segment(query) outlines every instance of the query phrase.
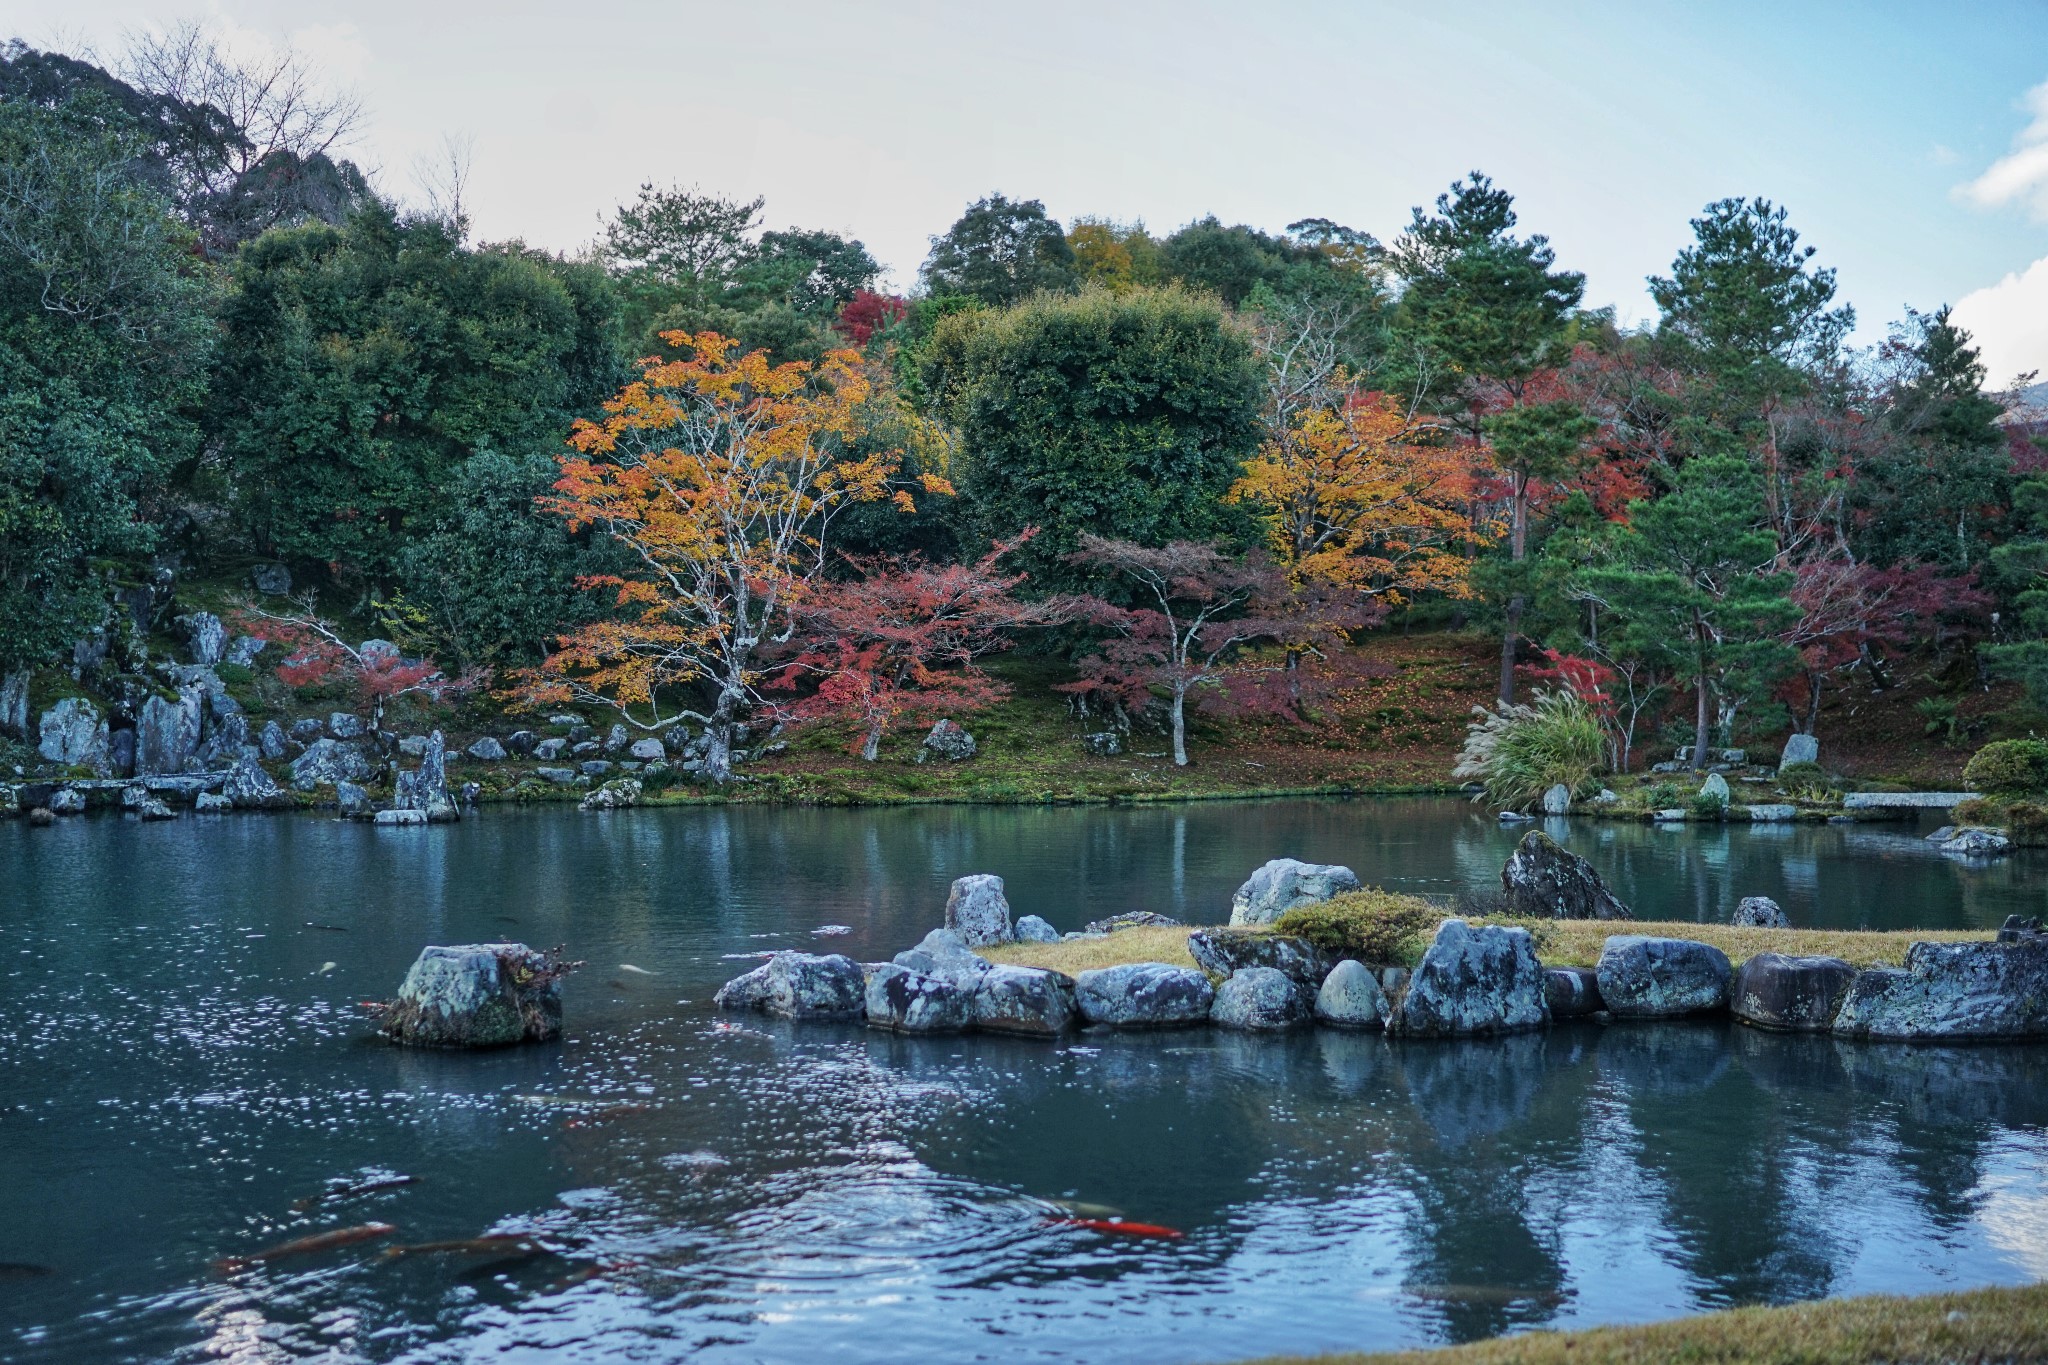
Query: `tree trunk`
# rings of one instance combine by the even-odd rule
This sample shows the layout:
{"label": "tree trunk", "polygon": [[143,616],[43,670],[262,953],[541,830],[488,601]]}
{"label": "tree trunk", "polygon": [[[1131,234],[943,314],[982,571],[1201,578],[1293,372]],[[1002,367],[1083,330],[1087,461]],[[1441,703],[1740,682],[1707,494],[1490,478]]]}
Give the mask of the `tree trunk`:
{"label": "tree trunk", "polygon": [[1177,687],[1174,692],[1171,708],[1171,723],[1174,761],[1177,766],[1187,766],[1189,762],[1185,742],[1184,691]]}
{"label": "tree trunk", "polygon": [[879,717],[870,724],[860,754],[865,761],[872,762],[877,760],[884,729],[883,721]]}
{"label": "tree trunk", "polygon": [[[1524,596],[1518,591],[1507,603],[1501,657],[1498,698],[1503,705],[1512,703],[1514,692],[1514,667],[1520,622],[1526,605]],[[1528,475],[1519,471],[1513,478],[1512,512],[1510,542],[1511,562],[1519,566],[1525,559],[1527,543],[1528,509]]]}
{"label": "tree trunk", "polygon": [[1693,767],[1696,772],[1706,769],[1711,715],[1710,680],[1703,663],[1695,682],[1696,698],[1696,719]]}
{"label": "tree trunk", "polygon": [[1817,671],[1808,671],[1809,703],[1805,720],[1801,733],[1811,736],[1816,732],[1817,721],[1822,699],[1822,675]]}
{"label": "tree trunk", "polygon": [[737,695],[726,690],[721,695],[707,727],[707,749],[704,761],[706,776],[715,783],[724,784],[732,778],[733,733],[736,726]]}

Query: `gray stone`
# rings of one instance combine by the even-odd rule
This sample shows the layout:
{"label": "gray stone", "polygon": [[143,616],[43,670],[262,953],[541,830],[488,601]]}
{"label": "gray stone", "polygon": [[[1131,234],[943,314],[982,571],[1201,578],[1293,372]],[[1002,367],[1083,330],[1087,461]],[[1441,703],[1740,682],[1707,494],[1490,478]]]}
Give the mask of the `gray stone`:
{"label": "gray stone", "polygon": [[945,910],[945,926],[957,932],[969,947],[991,946],[1013,941],[1010,908],[1005,895],[1003,878],[989,874],[974,874],[956,879],[952,884]]}
{"label": "gray stone", "polygon": [[313,742],[290,765],[290,779],[293,789],[306,791],[343,781],[362,783],[370,781],[374,775],[374,767],[358,749],[333,739],[321,738]]}
{"label": "gray stone", "polygon": [[136,814],[144,821],[158,821],[175,819],[176,815],[172,808],[158,796],[148,795],[136,806]]}
{"label": "gray stone", "polygon": [[429,823],[425,812],[412,809],[398,809],[394,808],[374,812],[373,823],[379,826],[413,826],[424,827]]}
{"label": "gray stone", "polygon": [[217,814],[232,811],[234,805],[226,796],[213,792],[201,792],[194,798],[194,808],[196,813],[205,814]]}
{"label": "gray stone", "polygon": [[2002,855],[2010,851],[2011,843],[2007,836],[1995,830],[1979,828],[1969,828],[1961,831],[1953,837],[1939,845],[1940,850],[1945,853],[1976,857],[1989,857]]}
{"label": "gray stone", "polygon": [[972,951],[960,934],[949,928],[931,930],[917,946],[894,955],[893,963],[923,974],[969,985],[977,984],[994,965]]}
{"label": "gray stone", "polygon": [[1216,1026],[1247,1031],[1280,1031],[1309,1023],[1311,1012],[1311,998],[1295,980],[1273,968],[1254,966],[1237,971],[1216,988],[1209,1018]]}
{"label": "gray stone", "polygon": [[1325,1025],[1348,1028],[1384,1028],[1389,1008],[1384,992],[1370,969],[1356,960],[1346,959],[1337,963],[1328,973],[1316,993],[1313,1009],[1314,1019]]}
{"label": "gray stone", "polygon": [[460,811],[447,785],[445,741],[441,731],[435,730],[429,734],[427,748],[417,768],[397,773],[394,784],[393,809],[421,811],[430,822],[439,823],[460,820]]}
{"label": "gray stone", "polygon": [[1018,919],[1013,928],[1014,938],[1020,942],[1058,942],[1061,935],[1049,922],[1038,916],[1027,915]]}
{"label": "gray stone", "polygon": [[602,745],[606,752],[617,753],[626,749],[632,742],[631,733],[623,723],[614,723],[610,728]]}
{"label": "gray stone", "polygon": [[523,729],[512,732],[504,741],[505,746],[511,753],[523,756],[532,754],[539,740],[533,731]]}
{"label": "gray stone", "polygon": [[428,737],[424,735],[409,735],[399,738],[397,745],[398,751],[402,756],[416,758],[424,756],[428,746]]}
{"label": "gray stone", "polygon": [[1497,821],[1502,824],[1516,824],[1533,823],[1536,817],[1526,812],[1517,810],[1503,810],[1497,813]]}
{"label": "gray stone", "polygon": [[219,617],[204,611],[178,618],[177,624],[182,627],[192,662],[202,666],[214,666],[225,658],[228,638],[226,629]]}
{"label": "gray stone", "polygon": [[1759,896],[1743,898],[1731,919],[1731,925],[1741,927],[1790,928],[1789,920],[1782,908],[1772,898]]}
{"label": "gray stone", "polygon": [[1618,934],[1606,939],[1596,970],[1600,992],[1608,1010],[1618,1018],[1660,1018],[1719,1011],[1727,1008],[1732,971],[1728,958],[1717,948],[1697,941]]}
{"label": "gray stone", "polygon": [[1832,1028],[1839,1035],[1860,1038],[1914,1040],[2022,1039],[2048,1036],[2048,938],[2031,938],[2013,942],[1911,943],[1904,969],[1874,968],[1859,973],[1847,992]]}
{"label": "gray stone", "polygon": [[355,783],[343,781],[336,784],[336,797],[338,809],[343,816],[354,818],[366,818],[374,814],[372,802],[365,788]]}
{"label": "gray stone", "polygon": [[205,704],[204,693],[196,688],[182,689],[175,702],[158,695],[150,696],[137,715],[135,769],[137,775],[156,775],[177,773],[185,770],[199,751]]}
{"label": "gray stone", "polygon": [[921,763],[934,758],[952,762],[960,762],[974,757],[978,747],[972,735],[950,719],[942,719],[934,725],[921,744],[915,759]]}
{"label": "gray stone", "polygon": [[1731,791],[1725,778],[1720,772],[1710,772],[1701,787],[1697,797],[1703,802],[1713,804],[1725,809],[1731,799]]}
{"label": "gray stone", "polygon": [[1653,812],[1652,818],[1655,823],[1664,824],[1683,824],[1687,818],[1687,812],[1681,808],[1664,808]]}
{"label": "gray stone", "polygon": [[309,744],[321,737],[324,727],[319,719],[312,717],[305,717],[294,722],[290,728],[290,737],[303,744]]}
{"label": "gray stone", "polygon": [[582,762],[577,766],[583,776],[594,778],[603,777],[611,771],[614,766],[610,760],[595,759]]}
{"label": "gray stone", "polygon": [[1124,964],[1080,973],[1075,979],[1076,1001],[1083,1019],[1089,1024],[1120,1028],[1178,1027],[1206,1021],[1216,994],[1205,974],[1193,969],[1154,962]]}
{"label": "gray stone", "polygon": [[962,1032],[973,1024],[975,991],[940,978],[923,975],[892,963],[878,964],[865,974],[864,1000],[867,1024],[871,1027],[918,1034]]}
{"label": "gray stone", "polygon": [[120,792],[119,803],[122,809],[132,811],[138,809],[150,795],[149,789],[141,783],[131,783]]}
{"label": "gray stone", "polygon": [[1844,810],[1873,809],[1949,809],[1975,796],[1973,792],[1852,792],[1844,794],[1842,803]]}
{"label": "gray stone", "polygon": [[1125,929],[1144,927],[1179,927],[1181,922],[1170,917],[1150,911],[1133,911],[1120,913],[1084,924],[1082,933],[1093,936],[1099,936]]}
{"label": "gray stone", "polygon": [[0,783],[0,819],[14,818],[21,814],[22,809],[18,793],[14,786]]}
{"label": "gray stone", "polygon": [[1841,959],[1822,956],[1797,956],[1762,952],[1748,959],[1735,974],[1731,990],[1731,1011],[1738,1020],[1759,1027],[1783,1031],[1824,1032],[1831,1028],[1847,991],[1858,974],[1856,969]]}
{"label": "gray stone", "polygon": [[1627,920],[1633,918],[1629,908],[1616,898],[1587,860],[1567,850],[1539,830],[1527,832],[1503,866],[1501,878],[1508,914],[1536,918]]}
{"label": "gray stone", "polygon": [[1389,1032],[1412,1037],[1486,1036],[1519,1032],[1544,1026],[1549,1020],[1543,976],[1528,931],[1491,925],[1475,929],[1458,919],[1444,920],[1410,979],[1406,993],[1390,1021]]}
{"label": "gray stone", "polygon": [[627,808],[639,804],[644,789],[639,779],[628,777],[610,780],[588,794],[581,803],[581,809],[591,811]]}
{"label": "gray stone", "polygon": [[1073,1027],[1078,1016],[1074,979],[1056,971],[1005,964],[996,966],[980,976],[973,998],[973,1016],[977,1028],[989,1032],[1036,1037],[1055,1037]]}
{"label": "gray stone", "polygon": [[288,567],[281,563],[265,563],[254,566],[250,573],[250,582],[257,592],[267,596],[288,596],[292,587],[292,578]]}
{"label": "gray stone", "polygon": [[1769,803],[1748,806],[1748,817],[1754,823],[1782,823],[1794,821],[1799,810],[1796,806],[1784,803]]}
{"label": "gray stone", "polygon": [[283,790],[259,764],[257,749],[245,748],[236,757],[223,784],[222,793],[236,809],[290,809],[295,804],[288,793]]}
{"label": "gray stone", "polygon": [[385,640],[372,638],[362,641],[357,648],[357,652],[364,662],[373,666],[389,666],[402,662],[402,652],[395,643]]}
{"label": "gray stone", "polygon": [[82,791],[71,787],[61,787],[51,793],[44,807],[53,814],[59,816],[82,815],[86,812],[86,797]]}
{"label": "gray stone", "polygon": [[227,647],[223,662],[242,668],[253,668],[256,660],[267,648],[268,642],[260,637],[243,635],[234,638]]}
{"label": "gray stone", "polygon": [[666,762],[668,753],[660,738],[648,737],[634,741],[629,748],[629,754],[633,759],[643,762],[655,763]]}
{"label": "gray stone", "polygon": [[1199,966],[1214,977],[1228,978],[1249,967],[1277,969],[1304,988],[1313,991],[1321,984],[1329,968],[1324,954],[1305,938],[1242,930],[1221,929],[1200,931],[1188,936],[1188,951]]}
{"label": "gray stone", "polygon": [[1086,734],[1081,737],[1084,751],[1092,756],[1105,757],[1119,756],[1123,750],[1123,736],[1118,732],[1113,730]]}
{"label": "gray stone", "polygon": [[488,1047],[552,1040],[561,1029],[560,979],[571,967],[553,953],[537,951],[517,942],[425,947],[409,970],[395,1000],[384,1009],[380,1030],[388,1038],[410,1045],[448,1047]]}
{"label": "gray stone", "polygon": [[1362,889],[1359,879],[1347,866],[1310,864],[1287,857],[1269,861],[1251,875],[1232,897],[1231,926],[1260,926],[1272,924],[1288,910],[1324,901],[1338,894]]}
{"label": "gray stone", "polygon": [[579,727],[584,725],[584,719],[579,715],[572,713],[558,713],[548,716],[548,724],[552,726],[571,727]]}
{"label": "gray stone", "polygon": [[484,735],[466,748],[465,753],[474,760],[486,762],[502,762],[508,757],[506,747],[494,737]]}
{"label": "gray stone", "polygon": [[330,713],[327,724],[328,733],[338,739],[351,739],[358,738],[365,734],[367,728],[363,720],[352,712],[338,711]]}
{"label": "gray stone", "polygon": [[25,742],[28,738],[30,673],[23,671],[0,676],[0,733]]}
{"label": "gray stone", "polygon": [[1780,768],[1797,763],[1819,763],[1819,749],[1817,736],[1795,733],[1788,738],[1781,753]]}
{"label": "gray stone", "polygon": [[1560,816],[1568,813],[1571,801],[1571,794],[1568,788],[1561,783],[1552,785],[1543,795],[1541,804],[1545,815]]}
{"label": "gray stone", "polygon": [[557,785],[572,785],[578,780],[579,776],[575,769],[558,767],[540,766],[535,769],[537,775],[544,780]]}
{"label": "gray stone", "polygon": [[559,738],[551,738],[537,743],[532,748],[532,756],[542,761],[552,761],[560,758],[569,746],[566,740]]}
{"label": "gray stone", "polygon": [[67,766],[82,766],[104,775],[111,771],[110,732],[106,720],[91,702],[80,696],[61,699],[38,719],[38,753],[46,761]]}
{"label": "gray stone", "polygon": [[725,984],[713,999],[718,1008],[761,1012],[777,1017],[804,1020],[854,1020],[865,1015],[865,976],[859,964],[844,956],[778,952],[761,967]]}
{"label": "gray stone", "polygon": [[1598,1012],[1605,1007],[1598,988],[1597,975],[1592,969],[1567,967],[1547,967],[1542,970],[1546,1000],[1553,1020],[1586,1017]]}

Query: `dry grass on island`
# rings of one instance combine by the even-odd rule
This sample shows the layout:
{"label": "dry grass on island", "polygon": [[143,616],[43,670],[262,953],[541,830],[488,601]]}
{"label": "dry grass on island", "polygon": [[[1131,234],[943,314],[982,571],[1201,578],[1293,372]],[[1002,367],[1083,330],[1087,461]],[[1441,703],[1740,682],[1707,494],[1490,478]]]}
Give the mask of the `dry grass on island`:
{"label": "dry grass on island", "polygon": [[1646,1365],[1677,1360],[1693,1365],[1863,1365],[1867,1362],[2048,1362],[2048,1284],[1913,1297],[1874,1296],[1783,1306],[1734,1309],[1648,1325],[1606,1327],[1572,1332],[1534,1332],[1444,1348],[1401,1352],[1270,1358],[1254,1365],[1565,1365]]}
{"label": "dry grass on island", "polygon": [[[1991,932],[1980,930],[1857,930],[1737,927],[1724,924],[1669,921],[1528,920],[1471,915],[1470,923],[1513,925],[1530,930],[1544,966],[1594,967],[1609,935],[1629,934],[1700,941],[1722,950],[1736,966],[1762,952],[1839,958],[1858,968],[1903,964],[1909,945],[1916,941],[1955,942],[1991,939]],[[1277,932],[1301,934],[1331,953],[1377,963],[1415,964],[1441,922],[1456,912],[1422,897],[1369,889],[1289,913],[1274,927]],[[983,950],[983,955],[996,962],[1051,968],[1068,974],[1134,962],[1159,962],[1194,967],[1185,940],[1201,926],[1121,929],[1102,938],[1015,944]]]}

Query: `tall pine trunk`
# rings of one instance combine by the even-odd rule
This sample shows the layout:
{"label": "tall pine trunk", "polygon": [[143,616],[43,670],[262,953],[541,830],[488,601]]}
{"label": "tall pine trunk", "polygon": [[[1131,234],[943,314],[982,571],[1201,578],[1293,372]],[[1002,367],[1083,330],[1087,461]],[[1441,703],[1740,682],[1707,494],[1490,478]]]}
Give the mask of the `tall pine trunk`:
{"label": "tall pine trunk", "polygon": [[1184,702],[1185,692],[1183,687],[1175,686],[1171,708],[1171,724],[1174,762],[1178,766],[1188,766],[1188,759],[1185,738]]}
{"label": "tall pine trunk", "polygon": [[[1526,606],[1525,596],[1518,590],[1510,599],[1506,607],[1500,666],[1498,697],[1503,705],[1512,703],[1514,692],[1514,670],[1520,622]],[[1527,546],[1528,510],[1528,473],[1519,470],[1513,477],[1510,547],[1511,563],[1518,566],[1524,561]]]}

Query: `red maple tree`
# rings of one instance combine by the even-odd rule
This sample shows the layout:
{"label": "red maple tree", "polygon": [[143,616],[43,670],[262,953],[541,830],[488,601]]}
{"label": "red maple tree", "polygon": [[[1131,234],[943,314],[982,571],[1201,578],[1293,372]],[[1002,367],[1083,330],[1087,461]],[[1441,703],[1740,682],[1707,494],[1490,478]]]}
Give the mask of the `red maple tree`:
{"label": "red maple tree", "polygon": [[330,621],[318,617],[308,596],[300,613],[278,614],[249,606],[233,615],[234,624],[242,631],[287,651],[275,670],[278,678],[293,687],[314,686],[340,680],[355,694],[357,710],[368,709],[370,729],[381,730],[386,703],[399,696],[418,694],[440,701],[467,693],[482,685],[487,675],[476,669],[451,678],[430,660],[406,659],[396,646],[379,640],[350,645]]}

